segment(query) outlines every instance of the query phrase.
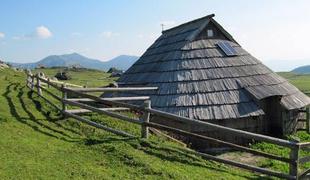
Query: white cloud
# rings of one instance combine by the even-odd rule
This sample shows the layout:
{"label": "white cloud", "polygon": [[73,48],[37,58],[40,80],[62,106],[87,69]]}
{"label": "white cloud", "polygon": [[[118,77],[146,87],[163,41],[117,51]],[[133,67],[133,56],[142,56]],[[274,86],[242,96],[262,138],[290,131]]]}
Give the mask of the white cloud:
{"label": "white cloud", "polygon": [[45,39],[50,38],[52,35],[51,31],[46,27],[44,26],[40,26],[36,28],[36,35],[38,38]]}
{"label": "white cloud", "polygon": [[13,36],[12,39],[15,40],[26,40],[38,38],[41,39],[46,39],[52,37],[52,33],[47,27],[43,26],[40,26],[36,28],[34,32],[31,33],[18,36]]}
{"label": "white cloud", "polygon": [[107,31],[100,33],[99,36],[105,38],[109,38],[116,37],[120,36],[120,34],[116,32],[108,31]]}
{"label": "white cloud", "polygon": [[0,39],[4,38],[5,36],[5,34],[1,32],[0,33]]}

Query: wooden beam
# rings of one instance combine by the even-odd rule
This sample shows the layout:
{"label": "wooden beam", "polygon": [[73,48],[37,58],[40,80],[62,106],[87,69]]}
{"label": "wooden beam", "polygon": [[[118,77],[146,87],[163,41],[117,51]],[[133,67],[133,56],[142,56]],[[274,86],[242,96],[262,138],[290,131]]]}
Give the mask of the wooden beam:
{"label": "wooden beam", "polygon": [[135,110],[146,111],[151,113],[151,114],[182,122],[188,123],[194,125],[202,126],[212,128],[220,131],[223,133],[230,133],[233,135],[241,137],[251,138],[256,140],[263,141],[267,142],[286,147],[292,148],[297,146],[296,142],[294,142],[282,139],[272,137],[264,135],[253,133],[241,130],[231,128],[227,127],[198,120],[185,117],[181,117],[177,115],[157,110],[150,108],[152,109],[146,109],[143,107],[135,105],[122,102],[114,101],[103,100],[99,97],[97,97],[93,95],[87,94],[80,92],[75,91],[71,89],[66,88],[65,90],[69,92],[73,93],[85,98],[89,98],[102,103],[105,104],[122,107],[126,107]]}
{"label": "wooden beam", "polygon": [[[142,117],[141,115],[140,121],[144,122],[143,123],[141,127],[141,137],[144,138],[148,139],[149,135],[149,127],[144,124],[148,123],[150,120],[150,113],[145,111],[144,110]],[[144,102],[143,106],[146,108],[150,109],[151,107],[151,102],[152,101],[148,100]]]}
{"label": "wooden beam", "polygon": [[299,160],[299,148],[292,148],[290,154],[290,158],[293,162],[292,161],[289,165],[289,173],[291,176],[295,176],[296,177],[295,179],[297,180],[298,178]]}
{"label": "wooden beam", "polygon": [[206,122],[189,118],[183,117],[181,117],[177,115],[161,111],[153,109],[146,109],[146,111],[148,111],[155,115],[179,121],[193,125],[203,126],[215,129],[221,131],[223,132],[221,133],[229,133],[240,137],[251,138],[258,140],[272,143],[278,145],[291,148],[297,146],[295,142],[290,141],[282,139],[272,137],[260,134],[253,133],[241,130],[231,128],[219,125]]}
{"label": "wooden beam", "polygon": [[156,90],[159,88],[157,87],[120,87],[118,88],[70,88],[70,90],[72,90],[80,92],[118,92],[135,91],[143,91]]}
{"label": "wooden beam", "polygon": [[124,115],[118,114],[108,111],[99,109],[100,108],[97,108],[84,104],[76,102],[69,101],[65,99],[62,101],[67,104],[79,107],[85,109],[90,110],[94,112],[98,112],[96,113],[107,115],[112,117],[117,118],[121,120],[137,124],[142,124],[142,122],[140,120],[132,118],[130,118]]}
{"label": "wooden beam", "polygon": [[[79,114],[91,112],[93,111],[86,109],[72,109],[70,110],[66,110],[66,112],[74,114]],[[119,107],[115,108],[98,108],[98,109],[106,111],[122,111],[131,110],[128,108],[122,108]]]}
{"label": "wooden beam", "polygon": [[159,129],[167,131],[174,132],[174,133],[186,136],[189,136],[201,139],[208,141],[211,141],[217,143],[226,145],[233,148],[234,149],[250,153],[256,155],[264,157],[269,158],[280,161],[288,163],[289,163],[293,162],[288,158],[283,157],[270,154],[260,151],[248,148],[249,147],[246,147],[235,144],[221,140],[206,136],[194,133],[179,129],[163,125],[151,122],[145,124],[149,125],[148,126]]}
{"label": "wooden beam", "polygon": [[[115,101],[135,101],[148,100],[151,98],[148,96],[139,96],[135,97],[117,97],[105,98],[101,98],[102,100]],[[95,101],[95,100],[87,98],[72,98],[68,99],[68,100],[76,102],[91,102]]]}
{"label": "wooden beam", "polygon": [[310,110],[309,105],[306,109],[306,125],[307,133],[310,134]]}

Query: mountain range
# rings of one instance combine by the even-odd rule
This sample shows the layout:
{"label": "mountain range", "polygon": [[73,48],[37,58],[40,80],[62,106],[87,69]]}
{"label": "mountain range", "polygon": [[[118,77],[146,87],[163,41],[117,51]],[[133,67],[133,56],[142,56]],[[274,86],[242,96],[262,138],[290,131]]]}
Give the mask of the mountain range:
{"label": "mountain range", "polygon": [[292,70],[293,73],[300,74],[310,74],[310,65],[305,65],[307,66],[301,66]]}
{"label": "mountain range", "polygon": [[118,56],[108,61],[101,61],[97,59],[92,59],[84,56],[77,53],[71,53],[73,54],[55,55],[51,55],[33,63],[8,63],[10,64],[14,67],[22,68],[33,69],[39,66],[50,67],[67,67],[77,65],[81,67],[92,69],[95,69],[107,71],[109,68],[114,67],[121,70],[127,70],[139,57],[135,56],[123,55]]}

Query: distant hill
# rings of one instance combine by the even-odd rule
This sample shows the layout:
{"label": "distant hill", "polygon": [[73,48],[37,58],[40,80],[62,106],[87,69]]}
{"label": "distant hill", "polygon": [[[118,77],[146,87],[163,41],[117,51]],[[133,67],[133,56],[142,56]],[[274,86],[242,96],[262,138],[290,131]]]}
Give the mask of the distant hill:
{"label": "distant hill", "polygon": [[310,65],[305,65],[307,66],[303,66],[293,69],[291,72],[298,74],[310,74]]}
{"label": "distant hill", "polygon": [[96,59],[92,59],[81,55],[77,53],[71,53],[73,54],[57,55],[52,55],[45,58],[37,62],[33,63],[10,63],[12,66],[22,68],[27,68],[32,69],[39,66],[52,67],[67,67],[71,66],[76,65],[86,68],[93,69],[103,70],[107,71],[109,68],[114,67],[118,69],[126,70],[140,57],[134,56],[122,55],[105,62]]}

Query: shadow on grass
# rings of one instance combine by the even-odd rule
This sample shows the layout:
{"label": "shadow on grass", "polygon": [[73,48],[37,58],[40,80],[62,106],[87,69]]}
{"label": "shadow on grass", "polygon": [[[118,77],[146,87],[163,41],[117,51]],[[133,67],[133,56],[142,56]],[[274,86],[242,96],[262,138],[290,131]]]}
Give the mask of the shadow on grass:
{"label": "shadow on grass", "polygon": [[[10,112],[12,116],[16,118],[16,120],[30,127],[34,130],[48,136],[59,139],[69,142],[76,142],[76,141],[68,139],[67,138],[72,138],[70,137],[65,135],[64,133],[54,129],[46,125],[42,124],[39,120],[43,120],[37,118],[28,110],[24,101],[22,98],[23,94],[22,88],[18,89],[20,85],[19,83],[13,83],[9,85],[8,85],[5,92],[2,94],[6,99],[10,108]],[[19,100],[19,103],[21,103],[22,108],[26,113],[28,115],[28,119],[27,117],[23,117],[19,114],[15,104],[13,103],[16,103],[10,95],[12,91],[12,90],[17,91],[19,90],[17,96]],[[66,136],[66,138],[63,137],[56,136],[56,135],[40,129],[40,127],[47,129],[55,133],[58,133],[62,135],[62,136]]]}
{"label": "shadow on grass", "polygon": [[157,145],[157,143],[148,141],[141,140],[139,144],[131,143],[130,144],[133,148],[141,150],[145,153],[151,155],[151,156],[155,156],[163,160],[166,160],[172,162],[177,162],[194,166],[202,167],[220,172],[226,173],[245,178],[253,180],[264,179],[271,179],[273,178],[264,177],[264,178],[254,175],[250,177],[246,175],[242,175],[235,173],[231,172],[228,167],[227,165],[225,169],[224,167],[223,169],[224,165],[220,165],[220,163],[217,165],[213,163],[208,164],[204,161],[208,159],[202,159],[188,152],[184,151],[184,149],[176,147],[162,147]]}
{"label": "shadow on grass", "polygon": [[[68,131],[72,133],[80,136],[81,134],[81,133],[70,128],[64,126],[57,121],[62,120],[64,119],[60,118],[51,118],[50,115],[50,111],[46,112],[44,112],[40,101],[36,100],[33,96],[35,94],[31,91],[28,91],[27,96],[35,105],[36,110],[40,112],[48,121],[53,123],[60,128],[64,129],[62,130]],[[62,133],[61,131],[60,133]]]}
{"label": "shadow on grass", "polygon": [[[233,173],[228,169],[230,168],[225,168],[221,165],[212,164],[208,164],[201,159],[182,150],[182,148],[171,148],[158,146],[156,143],[147,141],[134,141],[134,142],[130,140],[138,140],[135,138],[127,138],[113,137],[109,137],[102,140],[100,139],[89,138],[84,141],[83,140],[84,144],[90,146],[100,144],[107,144],[117,142],[125,142],[131,145],[133,148],[138,149],[149,155],[158,157],[160,159],[172,162],[177,162],[194,166],[202,167],[216,171],[224,173],[228,173],[237,176],[255,180],[258,179],[267,179],[265,176],[264,178],[257,176],[251,177],[244,175]],[[40,119],[36,118],[32,112],[27,108],[27,105],[22,97],[24,96],[24,87],[20,87],[20,83],[13,83],[6,87],[6,92],[2,94],[6,99],[10,108],[11,115],[15,117],[18,121],[30,127],[34,130],[48,136],[59,139],[69,142],[82,142],[80,141],[72,140],[73,138],[62,131],[54,129],[49,126],[39,122]],[[29,117],[30,118],[25,118],[20,115],[17,110],[13,100],[11,96],[12,90],[19,91],[17,97],[22,108]],[[45,116],[47,120],[49,120],[54,123],[59,119],[52,119],[48,114],[43,112],[41,103],[33,98],[33,93],[29,92],[27,93],[29,100],[30,98],[35,105],[35,108]],[[80,135],[81,134],[71,129],[63,127],[64,130],[67,130]],[[54,133],[47,132],[40,129],[40,127],[52,132]],[[64,137],[59,137],[54,134],[58,134]],[[31,123],[27,121],[31,119]],[[56,124],[62,127],[61,125],[57,123]]]}

